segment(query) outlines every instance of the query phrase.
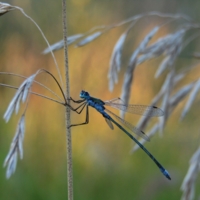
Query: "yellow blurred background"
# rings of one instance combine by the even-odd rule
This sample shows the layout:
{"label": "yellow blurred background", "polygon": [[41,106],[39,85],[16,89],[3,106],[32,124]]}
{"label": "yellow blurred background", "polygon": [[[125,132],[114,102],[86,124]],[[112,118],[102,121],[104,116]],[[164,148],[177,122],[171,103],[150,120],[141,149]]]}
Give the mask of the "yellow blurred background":
{"label": "yellow blurred background", "polygon": [[[167,123],[162,138],[157,134],[145,146],[165,167],[171,173],[172,181],[166,180],[152,161],[140,150],[133,154],[129,154],[133,144],[126,135],[115,127],[114,131],[110,130],[102,116],[94,110],[90,108],[90,121],[89,125],[72,128],[73,153],[74,199],[89,200],[113,199],[114,200],[128,199],[155,200],[180,199],[182,194],[180,190],[181,185],[188,168],[190,158],[198,147],[200,142],[198,102],[198,98],[184,121],[180,122],[179,117],[185,101],[177,108]],[[39,97],[32,95],[26,116],[26,128],[24,144],[24,159],[18,161],[16,172],[10,179],[6,180],[4,167],[0,171],[0,199],[50,199],[67,199],[67,181],[65,121],[65,110],[63,106]],[[79,94],[82,89],[90,92],[91,95],[104,100],[108,100],[120,96],[125,69],[130,54],[137,46],[143,37],[157,24],[163,22],[159,17],[146,18],[136,25],[132,32],[123,55],[123,68],[119,75],[119,82],[112,93],[108,91],[108,81],[107,77],[112,50],[118,38],[125,28],[121,27],[110,31],[91,43],[81,48],[69,47],[70,84],[71,96],[75,99],[79,99]],[[196,0],[191,5],[189,1],[173,0],[143,0],[139,1],[117,0],[104,1],[90,0],[69,0],[67,3],[68,33],[70,35],[86,32],[93,27],[99,25],[107,25],[122,21],[131,16],[151,11],[157,11],[171,13],[183,13],[190,16],[200,22],[200,2]],[[29,76],[41,68],[49,70],[58,78],[57,72],[51,56],[40,54],[47,46],[36,27],[18,11],[12,11],[0,17],[0,71],[4,71]],[[47,0],[35,1],[12,0],[6,2],[23,8],[25,12],[33,18],[43,30],[49,42],[53,44],[62,38],[62,24],[61,1],[51,1]],[[150,104],[151,100],[159,90],[165,78],[166,73],[158,79],[154,79],[154,75],[160,60],[156,59],[143,64],[136,69],[131,94],[131,104]],[[1,117],[0,123],[0,163],[3,163],[15,132],[20,113],[16,116],[13,116],[7,125]],[[0,111],[2,117],[3,115],[10,101],[15,93],[13,89],[0,87],[1,104]],[[46,85],[61,96],[58,87],[48,75],[42,74],[36,79]],[[22,83],[22,78],[0,75],[0,82],[18,86]],[[63,50],[58,50],[55,54],[63,79],[65,74]],[[199,69],[193,69],[182,83],[182,85],[192,82],[199,76]],[[196,61],[186,58],[179,58],[178,63],[180,68],[193,64]],[[79,115],[72,113],[72,123],[78,123],[85,120],[85,114]],[[178,23],[170,28],[164,28],[159,32],[158,36],[175,31]],[[45,95],[51,95],[41,87],[35,85],[34,90]],[[127,119],[136,125],[139,117],[127,115]],[[188,52],[198,49],[198,41],[190,45]],[[200,179],[197,177],[196,198],[200,195],[199,185]],[[23,112],[23,104],[19,111]]]}

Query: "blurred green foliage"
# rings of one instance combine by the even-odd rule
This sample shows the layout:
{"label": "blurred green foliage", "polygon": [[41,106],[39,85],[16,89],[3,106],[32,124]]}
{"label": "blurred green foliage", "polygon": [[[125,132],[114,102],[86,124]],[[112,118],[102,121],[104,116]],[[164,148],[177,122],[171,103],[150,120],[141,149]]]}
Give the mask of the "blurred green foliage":
{"label": "blurred green foliage", "polygon": [[[107,199],[111,200],[132,199],[142,200],[147,199],[161,200],[180,199],[181,195],[180,186],[187,171],[190,158],[199,145],[199,120],[198,103],[196,103],[189,114],[183,122],[179,123],[179,118],[181,106],[175,112],[168,122],[164,131],[164,136],[160,138],[157,134],[146,146],[149,150],[168,170],[172,177],[171,181],[166,180],[151,160],[140,150],[131,155],[129,153],[133,143],[122,132],[116,129],[112,131],[108,128],[102,117],[91,109],[89,126],[76,127],[72,129],[73,147],[74,187],[74,199],[89,200],[93,199],[98,200]],[[66,148],[64,107],[32,95],[26,118],[26,129],[24,145],[24,158],[18,162],[17,169],[14,175],[7,181],[5,177],[5,169],[0,169],[0,199],[4,200],[11,199],[27,199],[48,200],[67,199]],[[68,20],[68,31],[69,35],[85,32],[97,25],[106,25],[121,21],[129,17],[137,14],[155,10],[161,12],[178,13],[185,13],[200,22],[200,2],[196,0],[191,5],[189,1],[173,0],[136,0],[132,1],[112,0],[108,1],[88,0],[71,0],[67,2]],[[18,11],[12,11],[0,17],[0,71],[8,71],[28,76],[40,68],[45,68],[57,75],[53,61],[50,55],[45,56],[40,54],[46,45],[39,32],[33,24]],[[69,47],[71,94],[77,100],[81,89],[89,90],[92,95],[104,99],[111,99],[120,95],[123,77],[122,72],[118,83],[113,93],[109,93],[107,77],[109,62],[113,46],[123,29],[118,29],[110,32],[87,46],[80,48]],[[30,0],[15,0],[6,2],[23,8],[40,26],[51,43],[59,41],[62,37],[61,1],[42,0],[38,1]],[[154,80],[155,67],[145,65],[136,70],[136,75],[132,93],[132,103],[148,104],[159,89],[164,79]],[[7,125],[0,117],[0,162],[2,165],[9,148],[10,143],[14,134],[19,115],[13,117]],[[0,87],[1,104],[0,111],[1,117],[15,92],[11,89]],[[22,80],[14,77],[0,75],[0,82],[18,86]],[[59,93],[58,89],[51,79],[43,75],[37,79]],[[55,53],[62,73],[64,75],[63,50]],[[151,22],[147,19],[143,21],[144,27],[138,25],[135,33],[143,32],[145,27]],[[84,120],[84,116],[78,116],[72,113],[72,122],[79,122]],[[43,89],[35,86],[35,91],[48,95]],[[133,34],[133,45],[137,40],[137,34]],[[150,65],[155,66],[158,62],[151,61]],[[197,188],[200,183],[199,178],[197,178]],[[200,191],[196,190],[196,196],[200,195]],[[196,75],[191,73],[189,80]],[[135,125],[138,118],[134,117],[134,121]]]}

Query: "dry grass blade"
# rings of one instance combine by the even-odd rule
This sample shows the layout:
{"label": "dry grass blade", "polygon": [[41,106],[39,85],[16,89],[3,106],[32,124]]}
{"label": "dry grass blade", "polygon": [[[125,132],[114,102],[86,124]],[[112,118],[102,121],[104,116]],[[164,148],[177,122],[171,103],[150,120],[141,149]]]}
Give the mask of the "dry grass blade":
{"label": "dry grass blade", "polygon": [[23,143],[25,128],[25,118],[24,113],[18,123],[17,129],[14,137],[11,144],[9,152],[4,162],[4,167],[8,166],[7,167],[6,176],[7,179],[14,173],[16,168],[18,152],[21,159],[23,158]]}
{"label": "dry grass blade", "polygon": [[200,170],[200,147],[194,154],[190,162],[190,166],[182,184],[181,189],[183,192],[183,194],[181,200],[192,200],[194,199],[195,187],[195,182],[197,178],[198,174]]}
{"label": "dry grass blade", "polygon": [[38,74],[35,74],[31,76],[24,81],[19,88],[16,93],[9,105],[4,115],[4,118],[6,122],[8,122],[14,110],[15,110],[17,114],[18,113],[20,102],[20,101],[25,102],[26,99],[29,92],[29,90],[33,82],[35,77]]}
{"label": "dry grass blade", "polygon": [[191,92],[191,93],[187,102],[181,115],[181,120],[183,119],[188,112],[197,95],[199,91],[200,87],[200,80],[198,80],[195,84],[192,91]]}
{"label": "dry grass blade", "polygon": [[8,12],[15,9],[14,7],[9,4],[0,2],[0,16],[7,13]]}
{"label": "dry grass blade", "polygon": [[[41,53],[43,54],[47,54],[51,52],[52,51],[56,51],[63,48],[64,46],[64,41],[62,40],[54,44],[49,47],[48,47]],[[78,34],[70,36],[67,38],[67,44],[70,45],[75,42],[83,36],[83,34]]]}
{"label": "dry grass blade", "polygon": [[[128,104],[130,96],[131,87],[133,79],[133,73],[135,68],[137,64],[137,57],[141,51],[142,52],[144,50],[148,43],[151,39],[157,32],[159,29],[159,27],[155,27],[150,33],[146,35],[146,36],[140,44],[139,46],[134,52],[131,57],[129,61],[128,67],[125,74],[123,86],[122,90],[121,99],[125,101],[125,104]],[[121,116],[123,117],[124,113],[125,112],[121,112]]]}
{"label": "dry grass blade", "polygon": [[97,32],[96,32],[86,37],[76,44],[76,48],[77,47],[83,46],[89,43],[99,37],[102,33],[103,32],[99,31]]}

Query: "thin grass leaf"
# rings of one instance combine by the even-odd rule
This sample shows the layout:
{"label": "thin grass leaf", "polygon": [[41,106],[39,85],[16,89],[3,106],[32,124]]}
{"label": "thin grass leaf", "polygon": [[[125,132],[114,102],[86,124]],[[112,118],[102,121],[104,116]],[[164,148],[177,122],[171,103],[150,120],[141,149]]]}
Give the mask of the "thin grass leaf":
{"label": "thin grass leaf", "polygon": [[103,32],[100,31],[96,32],[86,37],[79,42],[74,46],[79,47],[80,47],[85,45],[91,42],[100,36],[102,33]]}
{"label": "thin grass leaf", "polygon": [[8,166],[7,167],[6,174],[6,178],[8,179],[14,173],[16,168],[18,152],[21,160],[23,157],[23,142],[25,130],[25,118],[24,114],[23,114],[18,123],[17,129],[14,137],[10,146],[10,149],[8,154],[4,162],[4,167]]}
{"label": "thin grass leaf", "polygon": [[[175,94],[171,99],[170,97],[169,104],[168,113],[165,114],[166,118],[165,120],[167,120],[175,108],[181,101],[186,96],[182,94],[187,94],[187,92],[190,88],[189,86],[189,88],[186,87],[185,89],[183,88],[182,92],[178,92],[178,94]],[[151,105],[155,105],[161,99],[165,92],[170,80],[170,75],[168,75],[161,89],[154,99],[152,100]],[[158,123],[156,123],[151,129],[150,131],[146,133],[150,139],[160,128],[160,124]],[[138,128],[143,130],[146,126],[148,122],[149,119],[145,118],[141,118],[141,119],[137,125]],[[173,87],[186,75],[184,74],[179,74],[175,76],[173,82]],[[134,145],[134,146],[131,151],[131,153],[132,153],[138,149],[139,147],[138,145]],[[142,139],[140,141],[141,144],[144,144],[146,141]],[[191,89],[192,87],[191,85]]]}
{"label": "thin grass leaf", "polygon": [[200,80],[198,80],[195,84],[189,96],[189,98],[187,102],[181,115],[181,120],[183,119],[188,112],[197,95],[199,91],[200,87]]}

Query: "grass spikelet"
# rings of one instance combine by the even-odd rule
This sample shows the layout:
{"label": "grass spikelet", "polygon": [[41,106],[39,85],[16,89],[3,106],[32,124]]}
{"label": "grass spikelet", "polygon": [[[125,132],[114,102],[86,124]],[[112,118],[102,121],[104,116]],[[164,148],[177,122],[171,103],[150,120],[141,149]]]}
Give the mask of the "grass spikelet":
{"label": "grass spikelet", "polygon": [[112,55],[110,61],[110,67],[108,75],[109,83],[109,90],[113,92],[114,84],[118,82],[117,74],[120,70],[121,66],[121,59],[122,51],[124,44],[126,38],[129,31],[126,31],[126,32],[122,34],[120,38],[118,40],[113,50]]}
{"label": "grass spikelet", "polygon": [[181,116],[181,120],[183,119],[188,112],[194,101],[199,91],[200,87],[200,80],[198,80],[194,85],[194,86],[189,96],[189,98],[182,112]]}
{"label": "grass spikelet", "polygon": [[[43,54],[47,54],[51,52],[52,51],[56,51],[63,48],[64,46],[64,40],[62,40],[58,42],[53,44],[53,45],[50,46],[45,49],[42,53]],[[70,45],[72,44],[82,37],[83,37],[83,34],[77,34],[75,35],[69,36],[67,39],[67,44]]]}
{"label": "grass spikelet", "polygon": [[96,32],[86,37],[76,44],[76,48],[77,47],[83,46],[91,42],[100,36],[102,33],[103,32],[99,31],[97,32]]}
{"label": "grass spikelet", "polygon": [[20,101],[25,102],[26,99],[28,95],[29,91],[30,88],[32,84],[34,79],[37,74],[35,74],[31,76],[24,81],[19,88],[16,93],[9,105],[4,115],[4,118],[6,122],[8,122],[14,110],[16,110],[16,114],[18,112],[19,108]]}
{"label": "grass spikelet", "polygon": [[0,16],[5,14],[10,11],[16,9],[14,7],[7,3],[4,3],[0,2]]}
{"label": "grass spikelet", "polygon": [[195,182],[199,173],[200,169],[200,149],[199,147],[192,157],[190,162],[190,166],[182,184],[181,189],[183,192],[183,194],[181,200],[192,200],[194,199],[195,187]]}
{"label": "grass spikelet", "polygon": [[23,114],[18,123],[17,129],[14,137],[10,146],[10,149],[4,162],[4,166],[5,168],[7,165],[6,175],[7,180],[15,171],[17,162],[18,152],[21,160],[23,157],[23,143],[25,128],[25,115]]}
{"label": "grass spikelet", "polygon": [[[129,61],[128,67],[125,74],[124,79],[124,81],[122,89],[121,99],[125,101],[125,104],[128,104],[130,96],[131,87],[133,79],[133,73],[135,68],[137,64],[137,57],[141,51],[142,52],[144,50],[148,43],[151,39],[157,32],[159,29],[159,27],[155,27],[152,31],[147,34],[138,47],[134,52],[131,57]],[[121,112],[121,116],[123,117],[124,113],[125,112]]]}

